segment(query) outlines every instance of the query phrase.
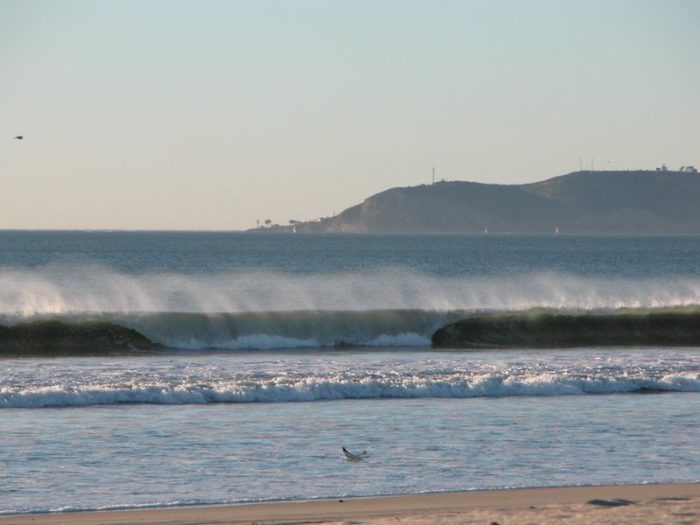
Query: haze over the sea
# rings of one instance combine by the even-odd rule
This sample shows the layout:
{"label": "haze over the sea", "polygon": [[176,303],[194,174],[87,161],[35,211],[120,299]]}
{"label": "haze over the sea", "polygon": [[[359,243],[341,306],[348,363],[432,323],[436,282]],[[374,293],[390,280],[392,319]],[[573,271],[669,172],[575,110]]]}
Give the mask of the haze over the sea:
{"label": "haze over the sea", "polygon": [[267,218],[283,224],[290,219],[308,220],[338,212],[385,188],[430,182],[433,165],[439,178],[520,184],[590,167],[614,170],[699,164],[697,139],[700,135],[700,49],[698,27],[700,4],[694,0],[644,1],[410,1],[177,1],[5,0],[0,3],[0,186],[0,228],[139,229],[246,229]]}

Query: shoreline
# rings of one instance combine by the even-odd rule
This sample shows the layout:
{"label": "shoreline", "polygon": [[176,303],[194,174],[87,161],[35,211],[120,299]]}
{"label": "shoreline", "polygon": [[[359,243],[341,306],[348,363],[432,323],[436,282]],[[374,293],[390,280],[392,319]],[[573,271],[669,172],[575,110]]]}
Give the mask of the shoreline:
{"label": "shoreline", "polygon": [[168,507],[141,509],[20,514],[0,516],[0,525],[17,525],[31,523],[38,525],[57,525],[63,523],[86,525],[174,524],[179,525],[257,523],[337,523],[344,522],[381,524],[398,521],[411,524],[436,523],[516,523],[525,522],[534,523],[564,520],[568,523],[613,523],[623,521],[642,523],[664,522],[693,523],[700,521],[700,483],[674,483],[668,484],[618,485],[505,489],[340,499],[308,500],[229,505]]}

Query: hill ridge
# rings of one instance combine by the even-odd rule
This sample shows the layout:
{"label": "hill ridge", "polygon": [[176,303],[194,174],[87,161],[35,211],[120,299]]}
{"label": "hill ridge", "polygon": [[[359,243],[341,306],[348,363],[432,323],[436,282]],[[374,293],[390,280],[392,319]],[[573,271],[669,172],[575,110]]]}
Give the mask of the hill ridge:
{"label": "hill ridge", "polygon": [[503,233],[540,234],[553,233],[604,234],[700,234],[700,174],[677,171],[617,170],[613,171],[578,171],[527,184],[495,184],[467,181],[442,181],[432,184],[390,188],[376,194],[332,217],[275,228],[276,231],[356,233]]}

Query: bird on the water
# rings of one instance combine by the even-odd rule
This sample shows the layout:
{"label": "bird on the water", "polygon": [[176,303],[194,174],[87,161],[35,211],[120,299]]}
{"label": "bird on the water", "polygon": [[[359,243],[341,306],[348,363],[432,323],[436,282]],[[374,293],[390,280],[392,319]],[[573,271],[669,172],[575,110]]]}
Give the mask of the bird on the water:
{"label": "bird on the water", "polygon": [[18,140],[23,140],[24,137],[22,135],[18,135],[18,136],[13,137]]}
{"label": "bird on the water", "polygon": [[342,450],[346,458],[347,459],[351,461],[359,461],[363,459],[363,457],[367,455],[367,451],[366,450],[358,454],[355,454],[351,452],[344,447],[342,447]]}

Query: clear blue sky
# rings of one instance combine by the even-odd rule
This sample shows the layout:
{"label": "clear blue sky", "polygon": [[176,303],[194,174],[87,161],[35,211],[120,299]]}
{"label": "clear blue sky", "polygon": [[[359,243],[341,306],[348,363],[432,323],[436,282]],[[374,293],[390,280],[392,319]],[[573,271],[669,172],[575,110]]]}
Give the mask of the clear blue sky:
{"label": "clear blue sky", "polygon": [[700,2],[695,0],[369,1],[199,1],[1,0],[0,13],[0,228],[240,229],[254,226],[257,218],[286,223],[288,219],[310,219],[340,211],[385,188],[429,182],[433,165],[439,178],[502,183],[530,182],[572,171],[594,158],[596,168],[652,168],[664,162],[672,167],[700,163]]}

